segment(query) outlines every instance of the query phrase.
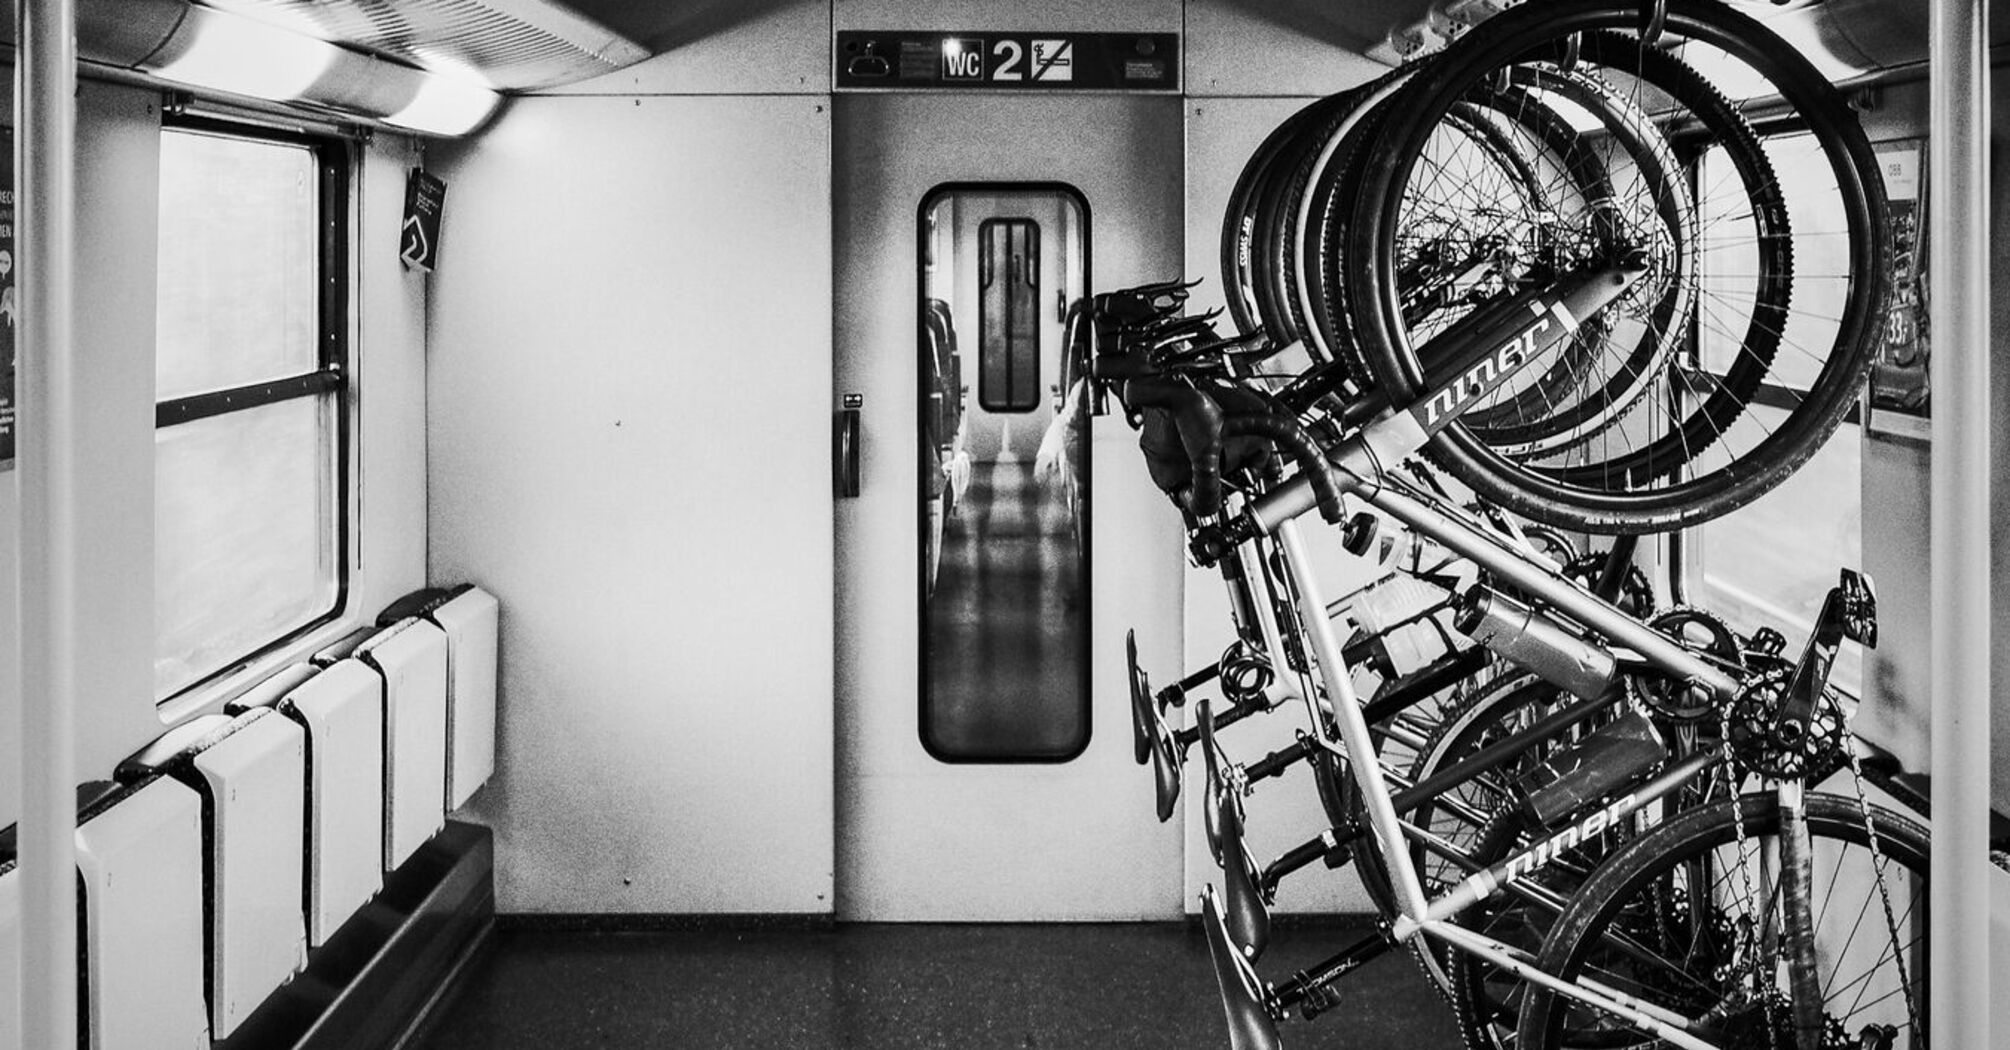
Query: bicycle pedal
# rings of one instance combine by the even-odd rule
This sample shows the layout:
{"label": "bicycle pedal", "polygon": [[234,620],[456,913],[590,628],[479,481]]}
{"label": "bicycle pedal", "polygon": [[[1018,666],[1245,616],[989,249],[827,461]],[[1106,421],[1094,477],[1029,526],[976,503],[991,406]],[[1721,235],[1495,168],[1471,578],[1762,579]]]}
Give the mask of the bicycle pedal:
{"label": "bicycle pedal", "polygon": [[1875,648],[1878,634],[1877,605],[1873,582],[1869,576],[1849,569],[1843,569],[1837,591],[1842,629],[1845,636],[1868,648]]}

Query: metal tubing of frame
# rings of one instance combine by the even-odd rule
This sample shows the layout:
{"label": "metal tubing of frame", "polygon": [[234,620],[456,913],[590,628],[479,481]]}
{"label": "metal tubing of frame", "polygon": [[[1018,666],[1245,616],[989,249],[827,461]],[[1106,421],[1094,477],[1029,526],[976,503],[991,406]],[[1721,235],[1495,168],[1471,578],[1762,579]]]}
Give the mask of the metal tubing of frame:
{"label": "metal tubing of frame", "polygon": [[17,459],[20,489],[21,757],[22,799],[18,846],[22,892],[22,1033],[27,1047],[72,1047],[77,1041],[74,706],[78,652],[79,421],[83,399],[76,373],[72,305],[76,81],[73,0],[20,0],[17,7],[16,140],[19,317],[18,321],[19,429]]}
{"label": "metal tubing of frame", "polygon": [[[1988,901],[1987,829],[1991,791],[1991,441],[1990,233],[1988,165],[1989,79],[1986,0],[1933,0],[1929,13],[1929,272],[1935,274],[1929,321],[1939,347],[1930,379],[1933,426],[1930,482],[1930,740],[1933,799],[1929,894],[1932,901]],[[1936,1046],[1990,1047],[1989,923],[1936,922],[1929,944],[1929,1030]]]}
{"label": "metal tubing of frame", "polygon": [[1508,946],[1449,922],[1433,921],[1423,924],[1423,931],[1488,961],[1524,980],[1617,1016],[1649,1033],[1686,1050],[1717,1050],[1713,1045],[1691,1034],[1683,1028],[1685,1020],[1650,1003],[1618,993],[1595,982],[1572,983],[1556,977],[1518,957]]}
{"label": "metal tubing of frame", "polygon": [[[1312,647],[1312,656],[1332,707],[1333,721],[1337,726],[1354,775],[1361,788],[1362,800],[1390,874],[1402,913],[1420,918],[1428,904],[1403,837],[1370,732],[1341,653],[1341,646],[1325,604],[1304,539],[1296,522],[1285,522],[1276,534],[1298,593],[1300,616]],[[1315,703],[1311,713],[1315,734],[1325,736]]]}
{"label": "metal tubing of frame", "polygon": [[1493,539],[1385,485],[1360,491],[1363,498],[1378,509],[1383,510],[1452,550],[1495,572],[1499,577],[1533,595],[1547,601],[1572,618],[1667,669],[1694,679],[1727,700],[1736,690],[1738,682],[1668,638],[1623,614],[1550,567],[1506,549]]}

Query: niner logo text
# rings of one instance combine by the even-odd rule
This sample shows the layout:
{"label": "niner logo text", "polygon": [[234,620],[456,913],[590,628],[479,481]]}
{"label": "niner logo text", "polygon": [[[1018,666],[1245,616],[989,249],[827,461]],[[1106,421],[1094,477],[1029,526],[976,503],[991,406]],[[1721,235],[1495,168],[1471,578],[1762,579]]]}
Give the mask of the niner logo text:
{"label": "niner logo text", "polygon": [[1592,815],[1581,823],[1539,844],[1534,848],[1507,861],[1503,873],[1503,881],[1512,881],[1542,868],[1565,852],[1576,847],[1584,841],[1613,827],[1636,806],[1637,795],[1628,794],[1604,809]]}
{"label": "niner logo text", "polygon": [[1491,390],[1555,338],[1575,327],[1575,320],[1560,300],[1546,306],[1540,302],[1531,302],[1528,309],[1537,316],[1536,323],[1474,365],[1450,384],[1433,394],[1425,404],[1422,423],[1427,431],[1434,431],[1484,394]]}

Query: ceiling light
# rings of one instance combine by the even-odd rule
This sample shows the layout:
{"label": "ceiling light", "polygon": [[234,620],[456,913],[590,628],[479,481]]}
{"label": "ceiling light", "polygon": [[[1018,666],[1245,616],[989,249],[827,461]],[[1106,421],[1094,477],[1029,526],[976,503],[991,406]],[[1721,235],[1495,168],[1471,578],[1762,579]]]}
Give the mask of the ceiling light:
{"label": "ceiling light", "polygon": [[496,106],[500,97],[493,91],[439,75],[422,74],[417,95],[402,109],[385,117],[386,122],[415,130],[447,136],[464,134],[481,124]]}
{"label": "ceiling light", "polygon": [[209,8],[191,6],[184,21],[160,52],[164,59],[150,64],[161,77],[205,88],[279,102],[298,100],[338,60],[341,50],[324,41]]}

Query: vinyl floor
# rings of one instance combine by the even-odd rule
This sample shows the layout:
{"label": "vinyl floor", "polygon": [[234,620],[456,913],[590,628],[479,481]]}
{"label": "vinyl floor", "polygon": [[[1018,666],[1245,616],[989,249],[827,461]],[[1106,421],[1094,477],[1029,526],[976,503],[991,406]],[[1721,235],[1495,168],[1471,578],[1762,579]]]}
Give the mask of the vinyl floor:
{"label": "vinyl floor", "polygon": [[[732,1048],[1024,1050],[1035,1048],[1227,1050],[1227,1033],[1202,935],[1184,924],[970,925],[847,924],[823,929],[714,929],[611,933],[502,928],[411,1050],[562,1050],[566,1048]],[[1281,1029],[1286,1047],[1361,1050],[1449,1050],[1459,1044],[1449,1008],[1408,956],[1391,952],[1345,978],[1343,1005],[1310,1023],[1294,1019]],[[1362,930],[1323,926],[1280,929],[1257,967],[1266,980],[1281,980],[1359,936]]]}

